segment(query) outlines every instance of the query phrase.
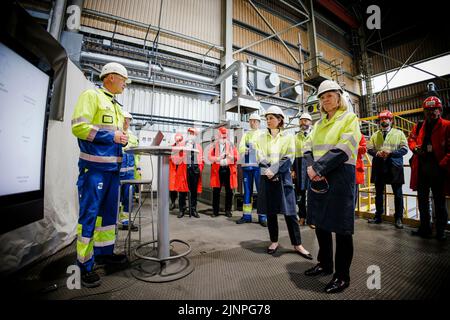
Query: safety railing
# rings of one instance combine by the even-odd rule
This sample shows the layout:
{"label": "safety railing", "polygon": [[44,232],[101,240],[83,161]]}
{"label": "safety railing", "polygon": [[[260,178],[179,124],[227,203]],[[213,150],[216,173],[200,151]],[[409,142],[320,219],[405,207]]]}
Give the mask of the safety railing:
{"label": "safety railing", "polygon": [[[366,162],[364,166],[365,176],[365,182],[363,186],[357,184],[358,190],[358,195],[355,212],[360,218],[373,218],[375,215],[376,206],[375,205],[375,197],[376,193],[374,185],[370,183],[371,179],[371,169],[372,165],[369,156],[365,153],[365,158]],[[420,223],[420,218],[418,206],[418,198],[416,193],[403,193],[404,206],[403,211],[403,224],[414,227],[418,227]],[[384,212],[382,216],[384,221],[394,222],[394,217],[390,204],[394,195],[393,192],[387,192],[386,186],[383,194]],[[447,208],[450,197],[446,197],[447,201]],[[405,168],[410,168],[410,165],[404,165]],[[450,229],[450,225],[447,223],[447,229]],[[432,200],[432,196],[430,194],[430,200]]]}
{"label": "safety railing", "polygon": [[[422,107],[417,109],[410,110],[393,113],[394,116],[393,127],[403,131],[407,137],[415,124],[415,123],[401,116],[411,114],[415,114],[423,112]],[[378,116],[371,116],[369,117],[360,118],[361,130],[365,135],[371,136],[374,132],[378,130],[378,126],[375,122],[378,118]]]}
{"label": "safety railing", "polygon": [[405,135],[408,136],[412,129],[415,124],[415,123],[409,120],[397,115],[394,115],[394,128],[396,128],[404,132]]}

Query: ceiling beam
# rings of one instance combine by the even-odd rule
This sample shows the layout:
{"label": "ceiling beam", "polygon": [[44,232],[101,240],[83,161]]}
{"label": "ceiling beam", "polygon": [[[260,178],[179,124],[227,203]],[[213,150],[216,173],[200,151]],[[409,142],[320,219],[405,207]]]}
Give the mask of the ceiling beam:
{"label": "ceiling beam", "polygon": [[349,26],[354,29],[357,29],[359,26],[359,22],[340,4],[334,0],[318,0],[317,2],[323,7],[330,11],[332,13]]}

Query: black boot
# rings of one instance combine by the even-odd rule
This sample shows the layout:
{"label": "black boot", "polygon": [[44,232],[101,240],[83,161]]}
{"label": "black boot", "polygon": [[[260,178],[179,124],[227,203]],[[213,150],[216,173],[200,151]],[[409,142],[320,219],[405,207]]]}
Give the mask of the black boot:
{"label": "black boot", "polygon": [[200,217],[196,209],[197,208],[192,208],[191,211],[192,209],[191,213],[192,211],[192,216],[196,218],[200,218]]}
{"label": "black boot", "polygon": [[382,223],[382,219],[381,216],[375,215],[375,217],[371,219],[368,219],[368,223],[371,224],[380,224]]}
{"label": "black boot", "polygon": [[169,210],[171,211],[175,209],[175,202],[172,202],[170,205]]}
{"label": "black boot", "polygon": [[185,215],[185,213],[186,209],[184,208],[182,209],[180,209],[179,212],[178,216],[176,217],[181,218]]}
{"label": "black boot", "polygon": [[88,288],[92,288],[100,286],[101,282],[101,278],[100,277],[95,271],[90,271],[92,272],[82,272],[81,277],[81,282],[83,286]]}

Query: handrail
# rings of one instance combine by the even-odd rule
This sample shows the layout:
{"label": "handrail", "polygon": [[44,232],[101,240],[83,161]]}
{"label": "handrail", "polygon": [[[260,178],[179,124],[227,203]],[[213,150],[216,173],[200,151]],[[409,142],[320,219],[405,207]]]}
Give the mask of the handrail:
{"label": "handrail", "polygon": [[[360,185],[357,185],[358,189],[358,194],[357,205],[354,211],[359,213],[358,214],[366,216],[373,216],[372,209],[371,209],[374,203],[374,198],[377,191],[373,190],[376,187],[370,183],[371,177],[371,171],[370,169],[372,166],[370,159],[367,153],[365,155],[365,160],[367,160],[367,164],[364,165],[364,168],[367,169],[367,174],[365,174],[365,182],[364,187],[360,187]],[[402,196],[406,198],[404,202],[405,206],[403,211],[404,223],[416,226],[418,224],[420,215],[419,216],[417,201],[417,194],[407,194],[403,193]],[[413,218],[409,218],[408,215],[409,211],[407,198],[409,197],[416,198],[416,208],[415,206],[416,213]],[[387,196],[394,194],[391,192],[387,192],[385,188],[384,193],[384,200],[385,212],[389,211],[388,210],[388,200]],[[362,197],[361,193],[367,194],[366,198],[368,203],[363,206],[361,206]],[[411,165],[405,164],[404,167],[408,168]],[[391,215],[387,216],[385,213],[383,217],[391,217]],[[450,199],[450,197],[446,195],[446,199]],[[449,229],[449,225],[447,223],[447,229]],[[430,196],[430,200],[434,197]]]}

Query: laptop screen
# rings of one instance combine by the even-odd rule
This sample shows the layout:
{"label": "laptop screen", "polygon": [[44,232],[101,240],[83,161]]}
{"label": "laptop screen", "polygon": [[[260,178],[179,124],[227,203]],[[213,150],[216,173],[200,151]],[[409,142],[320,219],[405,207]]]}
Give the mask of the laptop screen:
{"label": "laptop screen", "polygon": [[162,132],[160,131],[158,131],[154,138],[152,144],[150,145],[155,146],[159,146],[162,141],[164,136]]}

